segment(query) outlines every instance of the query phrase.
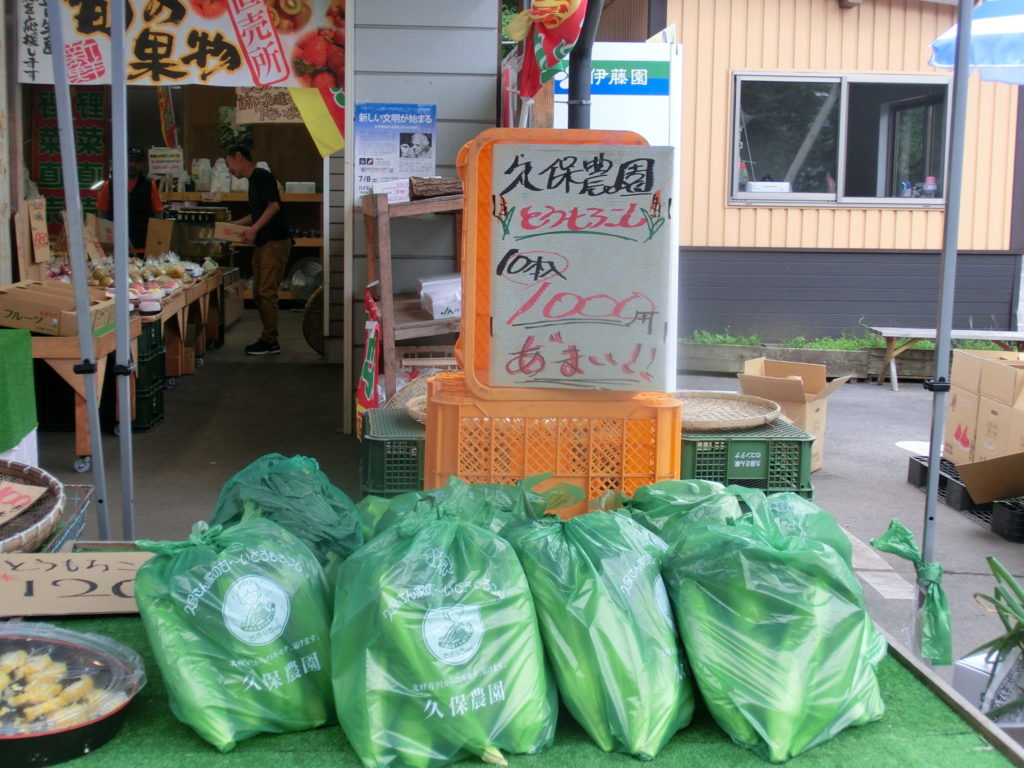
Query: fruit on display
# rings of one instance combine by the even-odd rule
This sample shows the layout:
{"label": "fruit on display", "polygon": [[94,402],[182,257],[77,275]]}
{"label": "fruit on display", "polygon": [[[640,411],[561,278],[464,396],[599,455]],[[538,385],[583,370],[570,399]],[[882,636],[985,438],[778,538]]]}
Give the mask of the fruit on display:
{"label": "fruit on display", "polygon": [[308,87],[328,88],[343,87],[345,75],[345,32],[343,27],[321,27],[308,32],[299,38],[292,53],[292,62],[297,78],[301,84]]}

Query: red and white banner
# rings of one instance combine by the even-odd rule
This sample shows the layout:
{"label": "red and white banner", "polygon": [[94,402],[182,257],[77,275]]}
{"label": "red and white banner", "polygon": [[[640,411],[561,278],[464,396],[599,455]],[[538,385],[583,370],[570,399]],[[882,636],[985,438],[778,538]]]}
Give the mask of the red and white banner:
{"label": "red and white banner", "polygon": [[[126,0],[128,18],[125,37],[126,77],[127,84],[160,85],[200,84],[223,86],[273,86],[335,88],[344,86],[345,30],[345,0]],[[62,0],[61,21],[65,35],[64,62],[72,84],[109,84],[111,80],[110,53],[110,0]],[[19,40],[18,81],[24,83],[53,83],[53,62],[46,0],[18,0],[17,36]]]}

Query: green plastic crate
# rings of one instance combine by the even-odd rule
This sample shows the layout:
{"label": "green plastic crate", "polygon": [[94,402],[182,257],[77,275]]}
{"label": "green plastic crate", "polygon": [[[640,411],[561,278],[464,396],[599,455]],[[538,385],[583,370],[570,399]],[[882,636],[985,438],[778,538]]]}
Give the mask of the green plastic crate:
{"label": "green plastic crate", "polygon": [[148,356],[156,353],[162,350],[163,346],[162,329],[162,324],[157,321],[141,323],[141,332],[138,338],[138,355],[140,359],[144,359]]}
{"label": "green plastic crate", "polygon": [[374,495],[387,497],[422,489],[425,442],[425,428],[401,409],[385,409],[370,409],[363,414],[363,434],[361,442],[360,481],[364,495]]}
{"label": "green plastic crate", "polygon": [[132,423],[132,432],[144,432],[153,429],[162,421],[164,413],[164,406],[163,402],[164,390],[163,383],[161,382],[147,390],[136,388],[135,411],[135,418]]}
{"label": "green plastic crate", "polygon": [[810,478],[811,470],[811,448],[815,437],[780,419],[768,424],[744,430],[726,431],[684,432],[682,439],[681,479],[703,479],[761,489],[767,493],[795,492],[809,499],[813,497],[813,489]]}
{"label": "green plastic crate", "polygon": [[161,347],[147,355],[140,354],[136,367],[136,391],[149,391],[158,385],[163,386],[165,379],[165,349]]}

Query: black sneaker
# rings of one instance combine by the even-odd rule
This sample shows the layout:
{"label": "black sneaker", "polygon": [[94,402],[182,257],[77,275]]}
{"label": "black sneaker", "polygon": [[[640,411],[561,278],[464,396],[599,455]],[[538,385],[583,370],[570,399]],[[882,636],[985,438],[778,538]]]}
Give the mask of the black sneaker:
{"label": "black sneaker", "polygon": [[261,338],[252,344],[248,345],[245,349],[246,355],[259,356],[279,354],[281,350],[280,346],[275,342],[267,342]]}

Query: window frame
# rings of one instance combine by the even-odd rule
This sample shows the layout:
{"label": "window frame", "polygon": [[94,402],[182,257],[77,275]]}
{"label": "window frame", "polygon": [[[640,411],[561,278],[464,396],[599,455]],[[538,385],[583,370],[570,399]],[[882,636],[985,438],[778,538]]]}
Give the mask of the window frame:
{"label": "window frame", "polygon": [[[845,189],[849,95],[850,86],[864,83],[942,85],[946,89],[943,157],[947,158],[952,118],[951,102],[952,94],[952,77],[945,75],[799,73],[787,72],[733,71],[731,79],[731,143],[728,166],[727,201],[729,206],[864,208],[923,209],[944,208],[946,198],[859,197],[842,195],[841,191]],[[747,192],[738,190],[741,127],[740,122],[740,97],[743,82],[822,82],[839,84],[839,126],[837,141],[836,191],[832,193],[803,193]],[[876,163],[887,163],[887,152],[872,160]],[[945,193],[948,174],[945,162],[942,189]],[[884,121],[879,120],[880,131]]]}

